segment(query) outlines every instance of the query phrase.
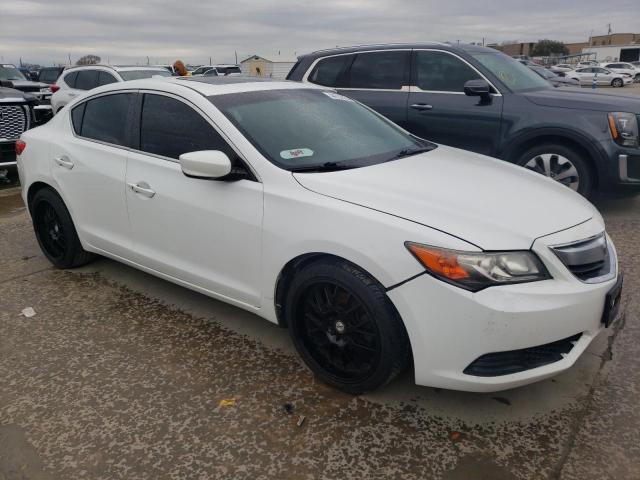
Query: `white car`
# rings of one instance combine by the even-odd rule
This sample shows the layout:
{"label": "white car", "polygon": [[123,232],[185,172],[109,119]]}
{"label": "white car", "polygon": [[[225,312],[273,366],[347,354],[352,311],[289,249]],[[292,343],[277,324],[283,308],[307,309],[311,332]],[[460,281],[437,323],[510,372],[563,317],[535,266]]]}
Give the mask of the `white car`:
{"label": "white car", "polygon": [[620,73],[616,73],[601,67],[589,67],[585,68],[581,68],[565,74],[567,78],[572,78],[577,80],[582,85],[591,86],[595,80],[596,85],[618,87],[622,87],[633,83],[633,79],[628,75]]}
{"label": "white car", "polygon": [[192,77],[193,76],[200,76],[211,70],[215,70],[215,67],[211,66],[212,65],[207,65],[205,66],[201,66],[191,72]]}
{"label": "white car", "polygon": [[632,79],[636,81],[640,81],[640,67],[637,67],[630,63],[622,62],[614,62],[612,63],[608,63],[602,64],[602,67],[612,71],[616,73],[625,74],[629,75]]}
{"label": "white car", "polygon": [[54,84],[50,86],[52,92],[51,103],[54,114],[58,113],[61,109],[75,97],[96,87],[113,83],[155,77],[170,77],[171,73],[166,69],[162,67],[134,66],[122,66],[88,65],[66,69]]}
{"label": "white car", "polygon": [[381,388],[412,361],[417,384],[472,391],[496,391],[530,383],[568,369],[617,314],[622,286],[615,251],[600,214],[586,199],[556,181],[505,162],[419,139],[359,103],[328,89],[307,84],[241,77],[189,77],[110,84],[77,99],[46,125],[24,133],[17,148],[21,187],[42,251],[56,267],[69,268],[85,264],[97,253],[249,311],[287,328],[303,360],[325,382],[354,394]]}
{"label": "white car", "polygon": [[554,65],[550,67],[550,70],[555,73],[563,73],[570,72],[574,70],[573,66],[569,64],[557,64],[559,65]]}

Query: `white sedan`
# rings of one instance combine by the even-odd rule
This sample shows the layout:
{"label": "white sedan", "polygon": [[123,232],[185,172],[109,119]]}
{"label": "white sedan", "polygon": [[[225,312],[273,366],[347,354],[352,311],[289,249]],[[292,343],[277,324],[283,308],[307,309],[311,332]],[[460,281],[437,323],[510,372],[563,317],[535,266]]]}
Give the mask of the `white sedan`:
{"label": "white sedan", "polygon": [[588,67],[586,68],[581,68],[565,74],[567,78],[572,78],[577,80],[582,85],[591,86],[594,82],[598,85],[603,86],[622,87],[633,83],[633,78],[629,75],[621,73],[611,72],[613,71],[600,67]]}
{"label": "white sedan", "polygon": [[585,199],[557,182],[505,162],[420,140],[357,102],[326,89],[305,84],[235,77],[195,77],[113,83],[76,99],[47,125],[25,132],[17,146],[20,180],[39,244],[50,261],[59,268],[76,268],[100,254],[247,310],[287,328],[303,360],[320,379],[354,395],[384,386],[412,360],[417,384],[472,391],[493,391],[511,388],[549,377],[570,367],[605,326],[616,318],[622,285],[615,250],[599,212]]}

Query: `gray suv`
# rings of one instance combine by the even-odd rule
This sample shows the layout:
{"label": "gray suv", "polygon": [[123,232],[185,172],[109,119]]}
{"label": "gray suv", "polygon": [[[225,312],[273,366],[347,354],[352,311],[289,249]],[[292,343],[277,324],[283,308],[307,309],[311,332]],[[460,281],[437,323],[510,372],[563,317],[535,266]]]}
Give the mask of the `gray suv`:
{"label": "gray suv", "polygon": [[624,185],[640,185],[640,146],[638,134],[640,119],[640,98],[577,89],[557,89],[521,63],[495,50],[478,46],[440,43],[359,46],[319,51],[300,57],[287,78],[332,87],[344,95],[362,102],[390,119],[418,137],[507,160],[553,178],[586,196],[597,189],[607,190]]}

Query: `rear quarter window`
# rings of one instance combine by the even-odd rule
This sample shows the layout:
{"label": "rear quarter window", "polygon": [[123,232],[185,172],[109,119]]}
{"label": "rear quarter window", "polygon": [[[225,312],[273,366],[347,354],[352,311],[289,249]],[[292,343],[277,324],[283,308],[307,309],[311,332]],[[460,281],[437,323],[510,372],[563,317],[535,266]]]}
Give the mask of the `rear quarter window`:
{"label": "rear quarter window", "polygon": [[[77,134],[84,138],[121,146],[128,146],[129,115],[136,93],[118,93],[93,98],[74,108],[72,112],[72,123]],[[84,106],[84,111],[80,108]]]}
{"label": "rear quarter window", "polygon": [[64,76],[63,81],[65,84],[71,88],[75,88],[75,85],[78,73],[76,70],[75,72],[71,72]]}
{"label": "rear quarter window", "polygon": [[354,59],[354,55],[341,55],[322,59],[318,62],[308,77],[308,81],[320,85],[332,87],[346,87],[346,79],[344,75],[348,67]]}

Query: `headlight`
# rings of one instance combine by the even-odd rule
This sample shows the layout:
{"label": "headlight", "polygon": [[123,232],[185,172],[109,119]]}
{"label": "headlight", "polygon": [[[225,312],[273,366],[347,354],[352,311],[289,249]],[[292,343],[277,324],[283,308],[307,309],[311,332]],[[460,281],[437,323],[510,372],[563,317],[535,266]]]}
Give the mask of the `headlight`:
{"label": "headlight", "polygon": [[466,252],[440,248],[409,242],[405,242],[405,246],[426,269],[428,273],[444,281],[474,292],[491,286],[538,281],[551,278],[546,268],[535,254],[529,251],[485,252]]}
{"label": "headlight", "polygon": [[639,143],[639,139],[638,120],[635,114],[624,112],[613,112],[608,114],[608,119],[612,138],[620,145],[628,147],[638,147]]}

